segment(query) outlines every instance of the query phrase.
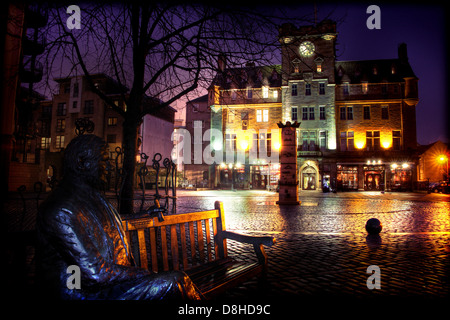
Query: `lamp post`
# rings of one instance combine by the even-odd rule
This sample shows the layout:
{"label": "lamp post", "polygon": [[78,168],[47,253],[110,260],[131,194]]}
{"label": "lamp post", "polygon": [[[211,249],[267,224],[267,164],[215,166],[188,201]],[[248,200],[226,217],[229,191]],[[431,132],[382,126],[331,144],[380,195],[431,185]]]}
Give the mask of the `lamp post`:
{"label": "lamp post", "polygon": [[446,164],[446,169],[445,171],[442,167],[442,170],[445,174],[446,179],[444,180],[448,180],[449,177],[448,176],[449,173],[448,162],[449,159],[448,159],[447,155],[439,155],[437,159],[438,163],[442,165],[443,166],[445,162]]}

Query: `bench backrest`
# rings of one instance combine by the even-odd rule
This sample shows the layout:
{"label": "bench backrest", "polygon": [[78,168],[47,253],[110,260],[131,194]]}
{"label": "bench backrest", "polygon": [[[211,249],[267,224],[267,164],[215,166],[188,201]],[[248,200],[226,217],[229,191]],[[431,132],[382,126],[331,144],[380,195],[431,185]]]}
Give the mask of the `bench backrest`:
{"label": "bench backrest", "polygon": [[227,249],[226,240],[220,236],[221,231],[225,231],[225,224],[222,201],[215,201],[215,210],[163,216],[165,220],[161,222],[156,218],[123,219],[123,225],[136,260],[138,256],[140,267],[149,269],[155,272],[173,270],[187,270],[195,266],[227,257]]}

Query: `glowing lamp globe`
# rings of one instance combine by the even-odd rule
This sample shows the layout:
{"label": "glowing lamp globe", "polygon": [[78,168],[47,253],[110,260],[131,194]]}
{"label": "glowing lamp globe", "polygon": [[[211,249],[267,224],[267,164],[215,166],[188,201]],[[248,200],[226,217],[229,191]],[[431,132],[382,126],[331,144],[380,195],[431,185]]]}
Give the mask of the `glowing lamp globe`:
{"label": "glowing lamp globe", "polygon": [[368,233],[372,235],[375,235],[380,233],[382,229],[382,226],[381,221],[375,218],[370,218],[366,223],[365,228]]}

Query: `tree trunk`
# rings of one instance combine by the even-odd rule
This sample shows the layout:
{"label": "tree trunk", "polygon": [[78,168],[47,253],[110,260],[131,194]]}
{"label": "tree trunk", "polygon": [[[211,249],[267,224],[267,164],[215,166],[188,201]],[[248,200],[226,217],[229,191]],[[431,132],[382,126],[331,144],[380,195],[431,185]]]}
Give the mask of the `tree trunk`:
{"label": "tree trunk", "polygon": [[134,193],[135,171],[136,164],[137,144],[139,123],[127,116],[123,124],[123,153],[124,157],[123,161],[124,179],[123,187],[121,191],[120,202],[120,214],[124,215],[133,214],[133,199]]}

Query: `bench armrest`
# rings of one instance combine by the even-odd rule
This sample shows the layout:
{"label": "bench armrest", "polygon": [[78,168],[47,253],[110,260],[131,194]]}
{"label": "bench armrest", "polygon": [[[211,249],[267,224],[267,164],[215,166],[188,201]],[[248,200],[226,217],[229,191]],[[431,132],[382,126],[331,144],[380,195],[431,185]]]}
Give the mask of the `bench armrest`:
{"label": "bench armrest", "polygon": [[242,243],[246,243],[250,244],[257,245],[261,244],[267,246],[271,246],[275,244],[277,240],[273,237],[267,236],[255,236],[243,235],[238,233],[227,231],[222,231],[221,234],[223,238],[225,238],[237,241]]}
{"label": "bench armrest", "polygon": [[239,234],[234,232],[226,231],[221,231],[219,236],[223,239],[228,239],[237,241],[242,243],[253,244],[253,246],[259,262],[265,266],[267,266],[268,260],[267,254],[265,252],[263,245],[270,246],[274,245],[276,243],[276,239],[274,237],[266,236],[251,236]]}

